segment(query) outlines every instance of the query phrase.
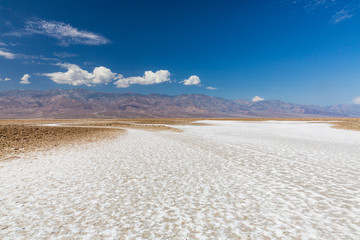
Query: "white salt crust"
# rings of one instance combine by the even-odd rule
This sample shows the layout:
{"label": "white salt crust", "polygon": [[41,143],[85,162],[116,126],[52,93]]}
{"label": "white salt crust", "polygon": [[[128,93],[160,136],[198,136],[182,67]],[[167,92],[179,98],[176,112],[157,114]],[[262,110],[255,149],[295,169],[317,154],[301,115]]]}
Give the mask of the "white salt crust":
{"label": "white salt crust", "polygon": [[182,133],[166,131],[160,132],[129,129],[127,133],[113,139],[79,145],[75,144],[45,152],[28,153],[15,160],[0,162],[0,239],[360,239],[360,132],[329,128],[329,124],[302,122],[247,122],[203,121],[207,126],[180,126]]}

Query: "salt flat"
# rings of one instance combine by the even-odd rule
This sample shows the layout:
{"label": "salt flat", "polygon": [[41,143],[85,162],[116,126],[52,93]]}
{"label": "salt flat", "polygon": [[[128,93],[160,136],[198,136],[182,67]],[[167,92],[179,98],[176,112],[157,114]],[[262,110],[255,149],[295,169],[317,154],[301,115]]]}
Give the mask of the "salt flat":
{"label": "salt flat", "polygon": [[360,132],[335,129],[324,123],[298,122],[253,122],[203,121],[203,126],[179,126],[184,132],[160,131],[148,131],[132,129],[114,139],[106,139],[96,143],[75,144],[44,152],[28,153],[16,160],[0,162],[0,239],[217,239],[360,239]]}

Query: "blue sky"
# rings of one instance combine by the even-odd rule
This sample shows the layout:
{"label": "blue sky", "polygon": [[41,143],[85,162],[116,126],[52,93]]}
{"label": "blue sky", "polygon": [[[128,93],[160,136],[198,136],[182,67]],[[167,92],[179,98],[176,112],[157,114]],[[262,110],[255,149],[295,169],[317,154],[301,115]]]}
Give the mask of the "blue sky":
{"label": "blue sky", "polygon": [[265,99],[276,99],[297,103],[328,105],[330,104],[360,102],[360,70],[360,0],[329,0],[219,1],[207,0],[179,1],[171,0],[157,1],[107,1],[57,0],[51,1],[1,0],[0,7],[0,90],[13,89],[69,89],[78,87],[97,91],[116,92],[156,93],[173,95],[178,94],[199,93],[232,99],[251,99],[255,96]]}

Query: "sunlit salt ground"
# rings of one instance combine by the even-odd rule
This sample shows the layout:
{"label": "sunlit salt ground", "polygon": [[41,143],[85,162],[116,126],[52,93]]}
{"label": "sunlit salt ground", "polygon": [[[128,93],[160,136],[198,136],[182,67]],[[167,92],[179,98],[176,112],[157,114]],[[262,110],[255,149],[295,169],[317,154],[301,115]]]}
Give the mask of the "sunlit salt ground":
{"label": "sunlit salt ground", "polygon": [[360,239],[360,132],[334,129],[327,124],[298,122],[235,122],[205,121],[206,126],[182,126],[184,133],[131,130],[115,139],[83,145],[74,144],[70,147],[28,155],[16,160],[0,162],[0,239],[217,239]]}

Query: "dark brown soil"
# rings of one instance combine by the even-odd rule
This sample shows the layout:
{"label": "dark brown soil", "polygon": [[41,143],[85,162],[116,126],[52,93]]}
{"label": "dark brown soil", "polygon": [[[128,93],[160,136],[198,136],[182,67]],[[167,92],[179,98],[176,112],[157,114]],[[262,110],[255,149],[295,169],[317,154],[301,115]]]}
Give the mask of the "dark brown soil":
{"label": "dark brown soil", "polygon": [[70,144],[96,141],[103,138],[114,136],[115,134],[119,134],[120,129],[87,128],[75,127],[60,127],[38,126],[33,126],[23,124],[25,125],[0,125],[0,160],[15,156],[22,152],[40,149],[46,150],[51,148]]}

